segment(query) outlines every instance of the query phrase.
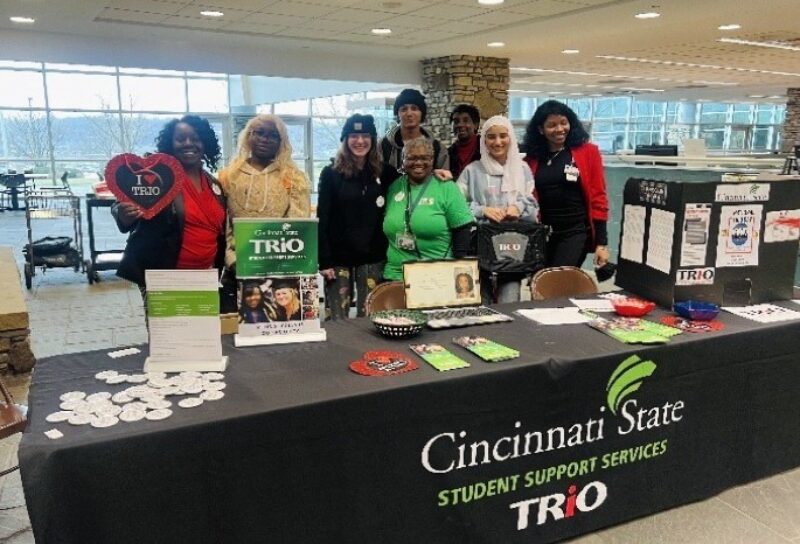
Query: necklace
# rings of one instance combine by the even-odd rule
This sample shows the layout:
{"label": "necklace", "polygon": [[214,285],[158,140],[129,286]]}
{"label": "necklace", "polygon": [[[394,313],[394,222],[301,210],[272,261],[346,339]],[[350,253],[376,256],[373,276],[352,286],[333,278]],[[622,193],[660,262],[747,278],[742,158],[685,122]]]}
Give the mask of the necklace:
{"label": "necklace", "polygon": [[547,166],[551,166],[552,165],[552,161],[566,148],[564,147],[563,147],[560,149],[553,155],[547,160]]}

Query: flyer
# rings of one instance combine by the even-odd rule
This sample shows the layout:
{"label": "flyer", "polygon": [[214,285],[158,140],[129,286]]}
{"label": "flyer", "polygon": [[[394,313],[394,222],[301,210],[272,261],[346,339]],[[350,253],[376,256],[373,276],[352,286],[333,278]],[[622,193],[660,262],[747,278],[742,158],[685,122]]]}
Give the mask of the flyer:
{"label": "flyer", "polygon": [[235,339],[235,346],[316,341],[326,340],[325,330],[321,328],[320,299],[321,288],[317,268],[317,241],[318,227],[316,219],[262,219],[242,218],[234,220],[234,233],[237,261],[237,302],[239,309],[239,329]]}
{"label": "flyer", "polygon": [[781,210],[766,213],[765,227],[764,232],[764,242],[769,243],[791,241],[795,241],[800,239],[800,210]]}
{"label": "flyer", "polygon": [[680,262],[680,267],[703,267],[706,262],[711,211],[711,204],[701,204],[687,203],[685,207]]}
{"label": "flyer", "polygon": [[759,245],[761,234],[761,224],[763,205],[721,206],[719,232],[717,244],[716,267],[735,267],[758,266],[759,260]]}
{"label": "flyer", "polygon": [[643,251],[646,213],[646,208],[642,206],[628,205],[624,205],[624,230],[621,245],[621,249],[620,258],[638,263],[642,263],[642,255]]}
{"label": "flyer", "polygon": [[656,208],[653,208],[651,212],[648,241],[647,256],[646,264],[651,267],[666,274],[670,273],[671,267],[674,231],[675,213]]}
{"label": "flyer", "polygon": [[148,328],[150,341],[150,354],[145,363],[145,370],[175,371],[192,370],[205,371],[224,370],[227,358],[223,358],[221,342],[221,327],[219,315],[218,277],[215,269],[203,270],[146,270]]}

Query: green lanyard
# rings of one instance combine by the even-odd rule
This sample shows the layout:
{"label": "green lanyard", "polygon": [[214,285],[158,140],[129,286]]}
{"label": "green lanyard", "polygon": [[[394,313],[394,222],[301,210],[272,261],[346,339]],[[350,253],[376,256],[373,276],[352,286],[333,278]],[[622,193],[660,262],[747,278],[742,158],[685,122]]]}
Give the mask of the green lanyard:
{"label": "green lanyard", "polygon": [[428,177],[413,203],[411,203],[411,186],[410,181],[407,180],[406,185],[408,196],[405,212],[405,233],[411,233],[411,216],[425,193],[431,181],[431,177]]}

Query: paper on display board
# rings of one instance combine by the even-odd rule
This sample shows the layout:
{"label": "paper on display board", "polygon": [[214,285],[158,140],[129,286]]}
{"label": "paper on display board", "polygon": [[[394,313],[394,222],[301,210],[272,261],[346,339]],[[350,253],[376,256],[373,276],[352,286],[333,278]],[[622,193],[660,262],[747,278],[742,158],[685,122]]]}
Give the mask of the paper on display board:
{"label": "paper on display board", "polygon": [[791,241],[795,241],[800,239],[800,210],[781,210],[766,213],[765,227],[764,232],[764,242],[769,243]]}
{"label": "paper on display board", "polygon": [[145,274],[147,291],[147,307],[150,342],[150,359],[157,361],[218,361],[222,360],[221,331],[219,312],[218,278],[216,269],[206,270],[146,270]]}
{"label": "paper on display board", "polygon": [[708,245],[711,208],[711,204],[699,204],[689,203],[685,206],[680,263],[680,267],[704,266],[706,262]]}
{"label": "paper on display board", "polygon": [[720,222],[717,246],[716,267],[735,267],[758,266],[763,205],[755,205],[731,206],[722,206],[720,213]]}
{"label": "paper on display board", "polygon": [[770,184],[746,183],[734,183],[728,184],[724,183],[718,185],[715,192],[715,201],[732,203],[743,202],[765,202],[769,200],[770,190]]}
{"label": "paper on display board", "polygon": [[646,264],[649,266],[666,274],[670,274],[672,257],[675,217],[675,213],[656,208],[652,208],[649,229],[647,256]]}
{"label": "paper on display board", "polygon": [[621,246],[620,257],[627,260],[638,263],[642,263],[642,256],[643,252],[646,212],[646,208],[642,206],[630,205],[624,205],[624,229]]}

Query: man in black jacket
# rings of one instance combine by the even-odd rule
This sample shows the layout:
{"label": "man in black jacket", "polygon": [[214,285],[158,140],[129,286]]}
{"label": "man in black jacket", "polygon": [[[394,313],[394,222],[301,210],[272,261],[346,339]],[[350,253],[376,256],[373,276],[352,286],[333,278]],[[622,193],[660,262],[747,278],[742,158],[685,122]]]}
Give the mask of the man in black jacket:
{"label": "man in black jacket", "polygon": [[456,141],[448,149],[450,168],[453,178],[457,180],[464,168],[470,163],[480,159],[480,149],[478,131],[480,123],[480,113],[476,107],[466,104],[461,104],[454,109],[450,116],[450,120]]}

